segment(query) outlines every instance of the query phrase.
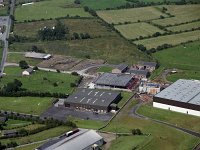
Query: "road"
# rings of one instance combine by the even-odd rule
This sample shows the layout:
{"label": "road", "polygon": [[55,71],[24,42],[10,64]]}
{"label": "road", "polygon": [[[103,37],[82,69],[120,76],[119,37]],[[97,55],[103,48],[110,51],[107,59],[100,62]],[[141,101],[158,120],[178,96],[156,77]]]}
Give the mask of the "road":
{"label": "road", "polygon": [[1,23],[5,23],[3,25],[7,26],[6,27],[6,29],[2,36],[1,35],[0,40],[2,40],[4,44],[3,52],[2,57],[0,68],[0,78],[3,75],[4,67],[6,61],[8,50],[8,43],[7,39],[9,38],[10,29],[11,27],[12,21],[10,16],[13,16],[14,12],[15,2],[15,0],[11,0],[10,7],[10,12],[9,16],[4,17],[0,17],[0,19]]}
{"label": "road", "polygon": [[139,108],[139,107],[144,103],[140,102],[134,106],[131,110],[131,115],[137,118],[148,120],[150,120],[154,122],[169,126],[170,127],[171,127],[184,132],[186,133],[200,138],[200,133],[190,130],[185,128],[179,127],[175,125],[162,121],[147,117],[137,113],[137,111]]}

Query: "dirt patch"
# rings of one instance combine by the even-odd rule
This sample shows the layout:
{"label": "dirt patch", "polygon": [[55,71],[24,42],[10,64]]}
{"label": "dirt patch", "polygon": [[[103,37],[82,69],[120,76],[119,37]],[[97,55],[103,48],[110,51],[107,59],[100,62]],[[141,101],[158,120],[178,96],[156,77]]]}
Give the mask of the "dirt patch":
{"label": "dirt patch", "polygon": [[103,140],[107,143],[103,146],[103,150],[108,150],[110,148],[112,141],[116,139],[116,135],[111,133],[98,133],[105,139]]}

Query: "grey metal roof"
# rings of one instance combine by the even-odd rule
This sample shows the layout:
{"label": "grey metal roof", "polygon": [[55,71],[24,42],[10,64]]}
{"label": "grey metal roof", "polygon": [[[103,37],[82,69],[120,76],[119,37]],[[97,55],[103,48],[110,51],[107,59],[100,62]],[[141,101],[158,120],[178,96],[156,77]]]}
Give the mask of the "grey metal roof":
{"label": "grey metal roof", "polygon": [[65,101],[67,102],[83,104],[94,106],[104,106],[108,107],[120,94],[120,92],[106,91],[90,89],[78,89],[75,93],[69,96]]}
{"label": "grey metal roof", "polygon": [[30,73],[34,72],[33,71],[33,68],[29,68],[31,67],[28,68],[24,71],[26,71]]}
{"label": "grey metal roof", "polygon": [[122,64],[118,65],[117,69],[121,70],[121,71],[125,70],[128,66],[127,64]]}
{"label": "grey metal roof", "polygon": [[140,65],[154,67],[156,67],[157,63],[155,62],[150,62],[140,61],[139,64]]}
{"label": "grey metal roof", "polygon": [[126,87],[129,82],[133,79],[133,75],[127,74],[119,74],[109,73],[105,73],[101,75],[95,82],[95,84],[104,85],[111,86],[115,86]]}
{"label": "grey metal roof", "polygon": [[157,97],[163,98],[167,99],[181,102],[194,104],[199,105],[200,105],[200,81],[196,80],[190,80],[180,79],[174,83],[156,95],[154,96]]}
{"label": "grey metal roof", "polygon": [[148,70],[138,70],[134,69],[136,70],[129,70],[128,72],[132,74],[139,75],[143,75],[147,76],[148,74]]}

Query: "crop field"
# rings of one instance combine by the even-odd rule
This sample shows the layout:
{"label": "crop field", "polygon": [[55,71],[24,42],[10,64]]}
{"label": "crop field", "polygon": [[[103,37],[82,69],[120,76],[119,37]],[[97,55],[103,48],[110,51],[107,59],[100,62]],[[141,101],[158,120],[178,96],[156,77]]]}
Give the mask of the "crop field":
{"label": "crop field", "polygon": [[126,38],[129,39],[135,39],[140,37],[140,36],[144,37],[151,36],[155,33],[157,32],[164,33],[164,31],[156,27],[144,22],[140,22],[142,23],[138,23],[123,25],[116,25],[115,28],[116,29]]}
{"label": "crop field", "polygon": [[108,23],[113,23],[115,24],[129,22],[133,22],[144,21],[149,20],[156,19],[160,18],[161,15],[167,17],[167,15],[161,12],[158,8],[154,7],[146,7],[142,8],[139,8],[127,9],[113,10],[97,11],[98,16],[100,17]]}
{"label": "crop field", "polygon": [[[56,92],[60,93],[64,93],[69,94],[75,89],[69,85],[72,83],[76,83],[79,78],[79,77],[71,75],[72,74],[54,73],[55,72],[41,71],[39,70],[35,72],[31,75],[26,77],[21,75],[23,70],[21,68],[17,67],[6,67],[5,70],[6,75],[5,77],[1,79],[0,86],[1,87],[9,82],[11,82],[15,79],[17,79],[21,81],[23,85],[22,84],[22,88],[24,88],[30,91],[48,92],[52,93],[56,93]],[[57,86],[54,85],[56,82]]]}
{"label": "crop field", "polygon": [[185,32],[183,33],[170,35],[157,37],[155,38],[146,39],[133,42],[136,44],[140,44],[144,45],[147,49],[156,48],[159,46],[164,45],[162,44],[167,44],[176,45],[189,41],[194,41],[200,39],[200,30],[196,30],[198,31]]}
{"label": "crop field", "polygon": [[199,60],[200,62],[200,41],[195,42],[191,43],[190,43],[167,49],[160,51],[157,52],[152,54],[154,58],[155,58],[159,61],[160,65],[166,68],[173,68],[191,70],[189,69],[195,70],[199,70],[200,72]]}
{"label": "crop field", "polygon": [[0,110],[8,111],[12,111],[14,112],[30,114],[35,115],[39,115],[49,107],[51,106],[52,102],[51,98],[47,98],[33,97],[0,97]]}
{"label": "crop field", "polygon": [[186,24],[184,24],[176,26],[169,27],[166,29],[173,32],[180,31],[184,31],[194,29],[200,28],[200,21],[196,22],[194,22]]}
{"label": "crop field", "polygon": [[[73,1],[71,0],[66,0],[68,1],[62,0],[48,0],[50,1],[45,1],[37,2],[31,5],[23,6],[17,6],[16,10],[15,11],[15,17],[17,21],[22,22],[25,20],[33,20],[48,19],[53,18],[64,17],[68,15],[71,16],[90,17],[92,16],[89,13],[85,12],[83,8],[79,8],[74,6],[72,6]],[[27,13],[24,13],[25,12]]]}
{"label": "crop field", "polygon": [[176,17],[167,18],[163,19],[155,20],[152,21],[153,23],[158,24],[163,26],[172,25],[183,23],[195,20],[200,19],[200,5],[166,5],[168,6],[163,6],[167,8],[167,12],[168,12]]}
{"label": "crop field", "polygon": [[[97,19],[92,19],[65,19],[59,20],[64,23],[69,30],[70,34],[72,35],[74,32],[79,33],[89,33],[91,37],[106,36],[111,36],[116,35],[113,31],[104,26],[102,26],[102,21]],[[55,26],[56,22],[55,20],[47,20],[45,21],[41,21],[25,23],[19,23],[15,24],[14,30],[14,34],[18,35],[23,36],[29,37],[36,38],[40,29],[45,27],[51,27]],[[33,27],[34,25],[34,29]]]}

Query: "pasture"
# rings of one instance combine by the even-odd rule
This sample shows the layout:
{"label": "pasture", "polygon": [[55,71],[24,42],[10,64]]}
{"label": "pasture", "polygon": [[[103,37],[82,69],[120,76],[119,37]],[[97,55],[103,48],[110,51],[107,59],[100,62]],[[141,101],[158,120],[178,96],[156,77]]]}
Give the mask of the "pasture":
{"label": "pasture", "polygon": [[142,23],[136,23],[124,25],[116,25],[115,28],[116,29],[126,38],[129,39],[135,39],[140,37],[140,36],[144,37],[151,36],[155,33],[157,32],[164,33],[164,31],[154,26],[144,22],[140,22]]}
{"label": "pasture", "polygon": [[152,22],[159,25],[165,26],[169,25],[173,25],[187,22],[190,22],[194,20],[200,19],[200,6],[199,4],[197,5],[171,5],[163,6],[167,8],[167,12],[170,13],[170,14],[176,16],[174,17],[168,18],[156,20],[153,20]]}
{"label": "pasture", "polygon": [[[31,5],[23,6],[17,6],[17,7],[15,11],[15,18],[18,22],[22,22],[25,20],[37,20],[54,18],[65,17],[68,15],[71,16],[90,17],[92,16],[89,13],[85,12],[83,8],[76,7],[72,5],[74,1],[70,0],[47,0],[49,1],[45,1],[37,2]],[[24,13],[25,12],[27,13]]]}
{"label": "pasture", "polygon": [[0,97],[0,110],[8,111],[12,111],[14,112],[30,114],[35,115],[39,115],[49,107],[50,107],[52,103],[52,99],[50,98],[31,97]]}
{"label": "pasture", "polygon": [[200,28],[200,21],[196,22],[194,22],[186,24],[179,25],[177,26],[167,27],[166,29],[173,32],[182,31],[184,31],[194,29]]}
{"label": "pasture", "polygon": [[[28,90],[29,91],[41,92],[60,93],[64,93],[69,94],[73,92],[74,89],[75,88],[70,86],[71,83],[76,83],[79,79],[79,77],[78,76],[74,76],[70,74],[57,73],[55,72],[41,71],[39,70],[33,73],[32,75],[28,76],[22,76],[22,69],[18,67],[6,67],[5,70],[6,75],[5,77],[1,79],[0,86],[1,87],[9,82],[11,82],[15,79],[17,79],[21,81],[23,85],[22,84],[22,88],[24,88]],[[55,85],[56,83],[56,87]]]}
{"label": "pasture", "polygon": [[156,48],[159,46],[163,45],[164,44],[170,44],[174,46],[185,42],[191,41],[195,41],[199,39],[200,37],[200,30],[195,31],[187,32],[182,33],[169,35],[156,37],[154,38],[147,39],[136,41],[133,42],[138,45],[139,44],[140,44],[144,45],[147,49]]}
{"label": "pasture", "polygon": [[161,12],[158,8],[154,7],[144,7],[142,8],[137,8],[127,9],[113,10],[97,11],[98,16],[100,17],[108,23],[118,24],[121,23],[130,22],[147,21],[145,20],[159,19],[161,15],[165,17],[167,17],[167,15]]}
{"label": "pasture", "polygon": [[191,70],[199,70],[200,72],[199,60],[200,62],[200,42],[198,41],[196,42],[190,43],[178,46],[160,51],[157,52],[152,54],[154,58],[158,60],[161,66],[162,66],[166,68],[173,68]]}

